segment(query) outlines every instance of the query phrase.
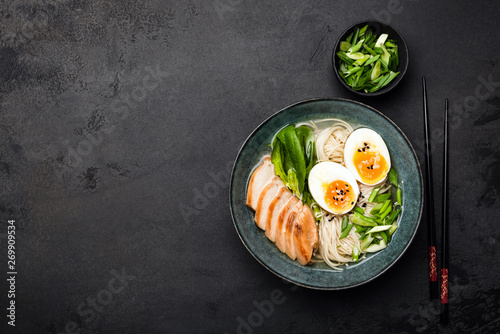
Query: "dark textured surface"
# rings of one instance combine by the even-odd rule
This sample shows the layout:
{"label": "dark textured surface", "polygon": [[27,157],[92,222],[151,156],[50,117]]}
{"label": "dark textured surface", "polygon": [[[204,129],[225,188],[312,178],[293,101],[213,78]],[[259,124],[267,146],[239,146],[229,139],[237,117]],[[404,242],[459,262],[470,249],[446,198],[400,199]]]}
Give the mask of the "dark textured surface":
{"label": "dark textured surface", "polygon": [[[442,141],[441,123],[445,96],[451,100],[450,178],[450,281],[451,324],[447,332],[494,333],[500,331],[498,224],[500,185],[500,93],[499,44],[495,38],[500,27],[500,4],[495,1],[409,1],[394,8],[393,1],[274,1],[268,4],[239,0],[165,2],[48,0],[34,2],[2,1],[0,5],[0,219],[1,262],[7,263],[7,219],[16,219],[17,231],[16,327],[10,333],[95,333],[226,332],[301,333],[374,332],[391,333],[440,331],[435,307],[428,302],[425,221],[407,252],[393,268],[371,283],[348,291],[324,292],[292,287],[270,273],[245,250],[231,222],[228,204],[228,170],[243,141],[254,128],[274,112],[294,102],[313,97],[345,97],[365,102],[389,116],[407,135],[422,159],[421,75],[427,76],[434,152],[436,207],[440,208]],[[351,95],[336,81],[331,66],[331,51],[339,34],[352,23],[377,17],[394,25],[405,38],[410,49],[410,65],[404,80],[389,95],[370,99]],[[6,327],[7,283],[0,284],[1,332]],[[122,286],[115,277],[124,274],[128,277]]]}

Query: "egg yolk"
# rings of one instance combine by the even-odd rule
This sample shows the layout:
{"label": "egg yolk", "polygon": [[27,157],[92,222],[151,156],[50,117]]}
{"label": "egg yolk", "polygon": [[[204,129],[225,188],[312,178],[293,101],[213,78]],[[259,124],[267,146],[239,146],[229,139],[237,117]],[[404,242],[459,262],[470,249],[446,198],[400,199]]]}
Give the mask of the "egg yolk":
{"label": "egg yolk", "polygon": [[378,152],[365,143],[363,147],[358,148],[355,153],[353,158],[353,162],[360,176],[362,181],[368,184],[375,184],[379,182],[384,179],[387,174],[389,169],[386,159]]}
{"label": "egg yolk", "polygon": [[336,213],[340,213],[345,212],[349,210],[354,206],[355,202],[355,195],[353,190],[350,184],[344,181],[340,180],[336,180],[327,185],[325,196],[325,202],[332,211]]}

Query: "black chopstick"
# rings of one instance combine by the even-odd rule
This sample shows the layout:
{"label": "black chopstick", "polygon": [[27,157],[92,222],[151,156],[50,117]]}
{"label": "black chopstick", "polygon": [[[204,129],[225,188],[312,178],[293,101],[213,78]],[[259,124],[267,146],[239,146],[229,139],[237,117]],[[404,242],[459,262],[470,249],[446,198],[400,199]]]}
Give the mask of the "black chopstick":
{"label": "black chopstick", "polygon": [[425,194],[426,202],[425,204],[426,208],[427,223],[428,239],[429,273],[429,282],[430,296],[431,300],[438,299],[438,293],[437,267],[436,254],[436,245],[435,222],[434,200],[433,195],[432,163],[430,150],[429,127],[427,97],[426,82],[425,77],[422,77],[423,97],[424,124],[425,134],[425,164],[424,166],[426,178]]}
{"label": "black chopstick", "polygon": [[448,210],[449,203],[448,184],[448,99],[445,99],[445,106],[444,129],[444,142],[443,165],[443,189],[442,194],[443,198],[442,229],[442,239],[441,250],[442,256],[441,279],[441,302],[442,306],[441,317],[441,324],[448,324],[448,276],[448,224],[449,217]]}

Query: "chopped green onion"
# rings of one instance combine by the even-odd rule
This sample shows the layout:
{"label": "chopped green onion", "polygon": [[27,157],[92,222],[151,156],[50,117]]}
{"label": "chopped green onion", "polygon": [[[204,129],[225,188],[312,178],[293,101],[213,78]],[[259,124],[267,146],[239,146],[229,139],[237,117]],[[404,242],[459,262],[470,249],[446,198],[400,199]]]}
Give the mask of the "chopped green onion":
{"label": "chopped green onion", "polygon": [[395,211],[391,214],[387,220],[387,223],[392,223],[396,218],[401,211],[401,208],[399,208],[399,209]]}
{"label": "chopped green onion", "polygon": [[377,188],[374,188],[368,200],[371,203],[373,203],[373,201],[377,195],[380,190],[380,187],[375,187]]}
{"label": "chopped green onion", "polygon": [[397,200],[400,205],[402,205],[402,192],[400,187],[398,187],[397,190]]}
{"label": "chopped green onion", "polygon": [[345,230],[344,231],[339,238],[340,239],[342,239],[346,237],[349,233],[353,226],[353,224],[349,224]]}
{"label": "chopped green onion", "polygon": [[360,252],[357,246],[354,246],[353,248],[352,261],[354,262],[358,262],[359,260],[359,256]]}
{"label": "chopped green onion", "polygon": [[391,197],[391,193],[384,193],[386,194],[381,194],[375,197],[374,201],[375,203],[379,203],[384,202]]}
{"label": "chopped green onion", "polygon": [[356,232],[361,233],[365,232],[368,228],[369,227],[364,227],[360,225],[356,224],[355,225]]}
{"label": "chopped green onion", "polygon": [[391,224],[391,227],[388,232],[390,237],[391,235],[392,237],[392,235],[396,230],[398,227],[398,226],[395,221],[392,226]]}
{"label": "chopped green onion", "polygon": [[390,63],[390,56],[391,56],[384,45],[382,45],[381,48],[382,49],[384,53],[382,54],[380,59],[387,64],[386,65],[387,68]]}
{"label": "chopped green onion", "polygon": [[356,44],[351,46],[347,51],[348,55],[350,53],[355,53],[360,50],[363,45],[364,39],[360,41]]}
{"label": "chopped green onion", "polygon": [[[384,213],[387,209],[392,203],[393,202],[389,199],[387,199],[384,203],[383,207],[380,210],[381,213]],[[382,215],[381,218],[383,219]]]}
{"label": "chopped green onion", "polygon": [[361,28],[359,32],[359,36],[363,36],[365,33],[368,27],[368,25],[365,25],[365,26]]}
{"label": "chopped green onion", "polygon": [[312,210],[314,216],[317,221],[321,220],[322,215],[322,211],[318,204],[316,203],[314,203],[310,206]]}
{"label": "chopped green onion", "polygon": [[400,72],[391,72],[389,75],[388,79],[382,84],[380,88],[382,88],[386,86],[398,75],[399,75]]}
{"label": "chopped green onion", "polygon": [[[372,57],[363,64],[366,66],[376,61],[380,58],[380,55],[375,55],[377,56]],[[373,69],[369,70],[373,72]]]}
{"label": "chopped green onion", "polygon": [[385,45],[388,47],[392,48],[396,47],[396,44],[392,43],[392,41],[388,40],[389,41],[385,42]]}
{"label": "chopped green onion", "polygon": [[363,48],[369,52],[372,56],[376,56],[378,55],[375,51],[365,44],[363,44]]}
{"label": "chopped green onion", "polygon": [[366,238],[365,238],[361,244],[361,250],[364,251],[366,250],[373,241],[374,240],[374,236],[372,234],[368,234]]}
{"label": "chopped green onion", "polygon": [[[377,60],[371,74],[371,80],[373,81],[377,79],[380,75],[381,72],[380,67],[381,69],[381,64],[380,60]],[[379,57],[380,59],[380,56]]]}
{"label": "chopped green onion", "polygon": [[375,218],[373,217],[369,217],[359,213],[360,212],[354,212],[354,216],[356,216],[366,221],[373,222],[375,222]]}
{"label": "chopped green onion", "polygon": [[386,248],[387,247],[387,243],[383,240],[378,244],[376,244],[370,245],[364,249],[365,252],[370,253],[377,252],[381,250]]}
{"label": "chopped green onion", "polygon": [[397,68],[399,64],[399,60],[398,49],[396,45],[395,47],[395,60],[394,64],[396,65],[393,65]]}
{"label": "chopped green onion", "polygon": [[396,170],[392,168],[391,167],[389,174],[389,179],[392,184],[397,187],[398,185],[398,174]]}
{"label": "chopped green onion", "polygon": [[349,76],[361,70],[363,68],[359,67],[355,67],[343,73],[347,75],[345,76]]}
{"label": "chopped green onion", "polygon": [[340,50],[345,52],[346,51],[351,47],[351,44],[350,43],[346,41],[342,41],[341,43],[340,41]]}
{"label": "chopped green onion", "polygon": [[388,37],[388,34],[381,34],[378,39],[375,45],[376,47],[380,47],[383,46],[386,41]]}
{"label": "chopped green onion", "polygon": [[[382,211],[381,209],[382,214],[380,215],[380,219],[382,219],[382,220],[391,212],[392,208],[390,205],[384,210],[386,211]],[[391,202],[393,201],[389,200],[387,200]]]}
{"label": "chopped green onion", "polygon": [[382,57],[382,54],[379,59],[379,60],[381,63],[384,70],[387,71],[388,69],[388,63],[385,61],[384,60]]}
{"label": "chopped green onion", "polygon": [[350,43],[351,43],[353,37],[353,33],[351,33],[346,39],[347,42]]}
{"label": "chopped green onion", "polygon": [[352,65],[354,62],[354,60],[348,57],[347,56],[345,52],[341,51],[339,51],[338,53],[337,51],[337,56],[338,56],[340,60],[348,65]]}
{"label": "chopped green onion", "polygon": [[356,212],[361,213],[359,214],[364,214],[364,210],[358,206],[355,206],[353,210]]}
{"label": "chopped green onion", "polygon": [[383,242],[384,240],[386,244],[388,243],[388,239],[387,232],[385,231],[381,231],[380,233],[379,231],[379,235],[383,238]]}
{"label": "chopped green onion", "polygon": [[[399,62],[398,50],[394,40],[388,39],[388,34],[375,35],[372,28],[367,25],[361,28],[357,28],[349,34],[347,38],[339,43],[339,50],[336,54],[338,58],[339,77],[354,90],[368,92],[366,93],[374,92],[387,86],[399,73],[397,70]],[[349,67],[345,68],[350,65],[354,65],[356,69]]]}
{"label": "chopped green onion", "polygon": [[381,225],[383,226],[378,226],[374,227],[366,232],[366,233],[370,234],[371,233],[379,232],[389,230],[391,227],[391,225]]}
{"label": "chopped green onion", "polygon": [[359,28],[356,28],[355,32],[354,33],[353,39],[352,40],[352,44],[357,44],[359,33]]}
{"label": "chopped green onion", "polygon": [[373,221],[368,221],[363,219],[356,215],[353,215],[350,219],[351,222],[355,224],[367,227],[370,227],[377,226],[377,223]]}
{"label": "chopped green onion", "polygon": [[344,231],[347,226],[348,222],[348,218],[346,214],[346,217],[345,215],[342,221],[341,231]]}
{"label": "chopped green onion", "polygon": [[379,76],[378,78],[372,81],[372,83],[375,83],[373,84],[380,82],[384,77],[383,76]]}
{"label": "chopped green onion", "polygon": [[348,52],[346,53],[347,57],[348,57],[355,60],[363,59],[366,56],[363,53],[359,52]]}
{"label": "chopped green onion", "polygon": [[378,213],[379,213],[380,210],[384,204],[382,203],[378,203],[378,204],[374,206],[370,212],[370,214],[374,215]]}
{"label": "chopped green onion", "polygon": [[[364,57],[355,61],[353,65],[357,65],[359,66],[363,65],[366,61],[370,59],[371,56],[369,55],[364,55]],[[359,73],[360,76],[362,73],[362,71],[357,73]]]}

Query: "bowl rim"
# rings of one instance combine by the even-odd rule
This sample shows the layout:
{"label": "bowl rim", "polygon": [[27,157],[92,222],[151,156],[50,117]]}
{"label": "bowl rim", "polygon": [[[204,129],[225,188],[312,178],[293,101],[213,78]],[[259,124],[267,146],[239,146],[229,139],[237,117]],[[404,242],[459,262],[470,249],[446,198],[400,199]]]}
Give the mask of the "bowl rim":
{"label": "bowl rim", "polygon": [[[408,249],[414,240],[422,221],[424,204],[424,189],[423,176],[419,159],[417,154],[411,142],[399,126],[387,116],[375,108],[361,102],[349,99],[335,97],[337,98],[309,98],[289,105],[275,112],[259,124],[247,137],[240,147],[234,160],[231,172],[229,186],[229,207],[233,225],[241,242],[247,250],[262,266],[275,275],[286,281],[305,288],[316,290],[330,291],[339,290],[344,290],[360,286],[371,282],[385,273],[398,262]],[[364,281],[351,285],[342,287],[320,286],[310,285],[291,279],[272,268],[255,254],[249,247],[240,233],[240,230],[236,222],[234,210],[232,203],[232,192],[235,175],[236,165],[245,147],[252,137],[266,124],[279,114],[294,107],[304,104],[323,101],[339,101],[357,104],[366,108],[379,115],[391,124],[401,135],[409,146],[417,164],[418,176],[421,185],[420,204],[417,221],[413,232],[401,252],[395,257],[393,261],[377,274]]]}
{"label": "bowl rim", "polygon": [[[406,41],[400,32],[392,26],[383,22],[375,20],[364,20],[352,25],[348,28],[343,31],[338,37],[333,49],[332,56],[332,66],[337,78],[343,86],[352,92],[358,95],[363,96],[377,96],[381,95],[390,91],[399,84],[399,83],[405,75],[407,71],[409,63],[409,51],[408,46]],[[355,90],[350,87],[340,76],[336,63],[336,51],[339,47],[342,37],[348,32],[358,26],[368,24],[378,24],[383,28],[388,27],[393,30],[398,36],[401,40],[404,48],[406,52],[406,60],[404,68],[400,69],[400,75],[388,86],[382,89],[372,93],[367,93],[360,91]]]}

